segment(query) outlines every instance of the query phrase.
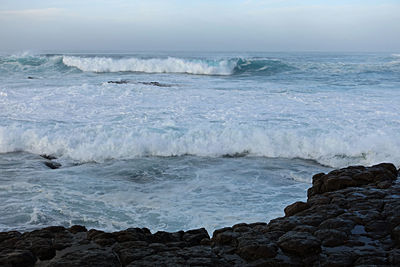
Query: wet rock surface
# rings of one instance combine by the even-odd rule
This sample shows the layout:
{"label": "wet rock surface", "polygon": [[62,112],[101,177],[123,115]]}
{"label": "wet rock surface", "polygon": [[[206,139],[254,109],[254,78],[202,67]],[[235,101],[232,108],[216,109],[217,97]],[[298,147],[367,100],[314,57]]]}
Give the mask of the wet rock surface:
{"label": "wet rock surface", "polygon": [[154,82],[139,82],[142,84],[146,85],[150,85],[160,87],[171,87],[172,85],[162,83],[156,82],[152,81]]}
{"label": "wet rock surface", "polygon": [[146,85],[161,87],[172,87],[172,85],[170,84],[161,83],[156,81],[146,82],[136,82],[128,80],[111,80],[113,81],[109,81],[106,83],[113,84],[123,84],[136,83]]}
{"label": "wet rock surface", "polygon": [[117,80],[115,81],[109,81],[106,83],[115,84],[127,84],[130,82],[127,80]]}
{"label": "wet rock surface", "polygon": [[63,165],[53,160],[55,160],[58,158],[53,155],[42,154],[39,156],[47,160],[48,161],[42,163],[48,167],[48,168],[53,169],[57,169],[61,167]]}
{"label": "wet rock surface", "polygon": [[61,167],[61,164],[57,162],[51,161],[46,161],[45,163],[44,161],[44,166],[45,164],[48,168],[53,169],[57,169]]}
{"label": "wet rock surface", "polygon": [[391,164],[380,164],[370,167],[356,166],[333,171],[327,174],[318,174],[313,177],[313,186],[309,189],[307,202],[297,202],[285,208],[285,217],[275,219],[268,223],[239,224],[216,230],[211,239],[205,228],[172,233],[162,232],[151,233],[147,228],[130,228],[123,231],[108,233],[94,229],[88,230],[83,226],[61,227],[49,227],[25,233],[14,231],[0,233],[0,266],[400,266],[400,184],[396,181],[399,171]]}

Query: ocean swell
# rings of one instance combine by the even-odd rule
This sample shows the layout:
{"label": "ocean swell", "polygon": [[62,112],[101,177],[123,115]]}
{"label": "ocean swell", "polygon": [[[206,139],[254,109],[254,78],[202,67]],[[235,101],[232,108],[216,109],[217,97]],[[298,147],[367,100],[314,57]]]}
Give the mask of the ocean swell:
{"label": "ocean swell", "polygon": [[20,55],[13,55],[4,57],[0,57],[0,74],[15,73],[35,73],[39,74],[49,72],[47,71],[66,72],[73,70],[64,64],[63,64],[62,60],[62,56],[51,55],[53,56],[37,55],[24,54]]}

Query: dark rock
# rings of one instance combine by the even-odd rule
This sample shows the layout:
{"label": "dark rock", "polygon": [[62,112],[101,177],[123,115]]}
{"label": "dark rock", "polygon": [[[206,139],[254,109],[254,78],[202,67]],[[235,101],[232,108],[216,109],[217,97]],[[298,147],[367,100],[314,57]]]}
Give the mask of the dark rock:
{"label": "dark rock", "polygon": [[146,235],[150,235],[151,233],[149,229],[147,228],[129,228],[125,231],[128,231],[132,233],[142,234]]}
{"label": "dark rock", "polygon": [[200,245],[202,245],[211,246],[212,242],[211,242],[210,238],[204,238],[200,241]]}
{"label": "dark rock", "polygon": [[112,233],[106,233],[102,231],[94,230],[96,229],[92,229],[87,232],[87,238],[88,240],[92,240],[96,243],[101,246],[109,246],[115,243],[116,241],[114,238],[114,234]]}
{"label": "dark rock", "polygon": [[7,266],[14,267],[29,267],[34,266],[34,265],[36,261],[36,257],[28,250],[8,250],[4,251],[0,251],[0,265],[2,266],[9,267]]}
{"label": "dark rock", "polygon": [[6,239],[0,243],[0,251],[10,249],[16,249],[16,244],[20,241],[20,237],[11,237]]}
{"label": "dark rock", "polygon": [[182,241],[182,237],[184,234],[184,232],[182,231],[174,233],[170,233],[163,231],[158,231],[153,235],[153,239],[152,237],[153,242],[177,242]]}
{"label": "dark rock", "polygon": [[41,157],[48,160],[53,160],[58,158],[53,155],[44,154],[40,154],[40,158]]}
{"label": "dark rock", "polygon": [[138,249],[123,249],[117,252],[120,260],[123,265],[124,266],[125,266],[131,263],[131,262],[139,260],[154,253],[154,250],[150,248],[142,248]]}
{"label": "dark rock", "polygon": [[67,232],[66,233],[62,233],[56,234],[54,239],[53,240],[53,246],[55,250],[60,250],[64,249],[73,245],[74,241],[73,235]]}
{"label": "dark rock", "polygon": [[71,233],[75,234],[79,232],[87,232],[87,230],[85,226],[78,225],[74,225],[72,226],[68,229]]}
{"label": "dark rock", "polygon": [[244,259],[249,261],[253,261],[258,259],[267,258],[271,258],[276,256],[278,248],[277,247],[274,243],[259,244],[255,243],[255,244],[243,246],[239,248],[238,247],[237,254],[239,255]]}
{"label": "dark rock", "polygon": [[347,239],[347,237],[346,233],[333,229],[322,229],[324,230],[319,230],[314,233],[315,236],[322,241],[322,246],[332,247],[336,246],[343,245]]}
{"label": "dark rock", "polygon": [[40,260],[47,260],[53,258],[55,255],[55,250],[52,239],[53,241],[54,234],[47,230],[43,229],[42,230],[38,230],[22,235],[19,239],[15,244],[15,248],[23,250],[29,250],[33,252]]}
{"label": "dark rock", "polygon": [[47,266],[52,267],[90,267],[94,266],[111,267],[120,266],[119,260],[116,255],[106,250],[100,249],[87,249],[83,250],[78,248],[70,252],[64,254],[55,260],[55,259],[49,261]]}
{"label": "dark rock", "polygon": [[310,206],[317,205],[325,204],[329,204],[331,200],[329,197],[322,195],[314,195],[310,197],[309,196],[307,202]]}
{"label": "dark rock", "polygon": [[340,251],[331,252],[327,254],[322,254],[320,258],[321,266],[337,267],[348,266],[353,266],[353,262],[355,261],[356,256],[352,253],[348,251],[344,250]]}
{"label": "dark rock", "polygon": [[335,229],[339,231],[345,232],[348,234],[350,234],[355,224],[353,221],[349,220],[347,220],[336,217],[337,218],[332,218],[325,221],[320,224],[319,228],[322,229]]}
{"label": "dark rock", "polygon": [[114,237],[118,242],[135,241],[150,241],[150,237],[154,242],[157,242],[158,237],[154,236],[156,235],[151,236],[151,232],[146,228],[127,228],[129,229],[123,231],[117,232],[114,233]]}
{"label": "dark rock", "polygon": [[149,243],[144,241],[125,241],[127,242],[122,242],[115,245],[113,249],[116,251],[127,248],[132,249],[148,247]]}
{"label": "dark rock", "polygon": [[37,239],[33,241],[31,245],[31,251],[41,260],[47,260],[51,259],[56,255],[56,251],[51,240],[45,239]]}
{"label": "dark rock", "polygon": [[288,206],[284,209],[285,215],[286,216],[291,216],[308,208],[309,208],[309,206],[308,204],[304,202],[298,201]]}
{"label": "dark rock", "polygon": [[65,232],[66,230],[66,228],[62,226],[49,226],[51,227],[46,227],[41,230],[52,232],[50,233],[58,233]]}
{"label": "dark rock", "polygon": [[393,265],[394,266],[400,266],[400,249],[393,249],[393,250],[389,252],[388,260],[389,264]]}
{"label": "dark rock", "polygon": [[120,232],[114,233],[114,236],[118,243],[119,242],[126,242],[133,241],[142,240],[145,238],[141,236],[139,237],[133,233],[131,233],[127,231],[122,231]]}
{"label": "dark rock", "polygon": [[388,180],[380,182],[377,184],[377,188],[381,189],[385,189],[390,187],[392,184],[392,182]]}
{"label": "dark rock", "polygon": [[109,81],[106,83],[117,84],[126,84],[130,82],[127,80],[120,80],[118,81]]}
{"label": "dark rock", "polygon": [[311,234],[306,232],[300,232],[290,231],[285,234],[279,238],[278,243],[279,247],[286,252],[291,253],[302,256],[313,253],[319,253],[321,249],[321,241],[315,237]]}
{"label": "dark rock", "polygon": [[388,265],[388,261],[387,257],[381,257],[370,255],[372,256],[364,257],[359,257],[354,263],[355,266],[386,266]]}
{"label": "dark rock", "polygon": [[298,225],[300,226],[296,226],[293,230],[293,231],[300,232],[307,232],[313,234],[317,229],[317,227],[309,225]]}
{"label": "dark rock", "polygon": [[55,233],[54,233],[50,231],[45,228],[37,230],[35,230],[31,232],[27,232],[23,234],[22,234],[21,238],[23,239],[28,238],[49,238],[47,239],[53,238]]}
{"label": "dark rock", "polygon": [[174,247],[183,248],[187,246],[187,243],[183,241],[179,241],[181,242],[167,242],[166,244],[170,247]]}
{"label": "dark rock", "polygon": [[310,197],[316,194],[320,194],[325,192],[329,192],[345,188],[351,186],[351,187],[364,185],[372,183],[378,183],[386,181],[390,182],[396,179],[398,174],[396,169],[393,164],[386,163],[382,163],[371,167],[355,166],[344,168],[339,170],[335,170],[327,174],[320,174],[314,175],[313,180],[313,186],[308,191],[308,196]]}
{"label": "dark rock", "polygon": [[289,216],[291,217],[279,218],[271,220],[269,224],[268,225],[268,231],[281,231],[286,232],[291,230],[295,227],[301,224],[298,216]]}
{"label": "dark rock", "polygon": [[372,221],[366,224],[365,226],[365,230],[368,232],[372,232],[377,235],[384,237],[388,232],[389,231],[387,222],[383,220],[375,220],[377,221]]}
{"label": "dark rock", "polygon": [[0,233],[0,243],[1,243],[6,240],[13,238],[16,238],[21,236],[21,233],[20,233],[16,231],[12,231],[8,232],[4,232]]}
{"label": "dark rock", "polygon": [[203,239],[210,239],[210,238],[207,231],[206,232],[205,228],[201,228],[201,229],[190,230],[184,233],[183,238],[183,240],[187,242],[189,246],[193,246],[200,245]]}
{"label": "dark rock", "polygon": [[62,165],[59,163],[51,161],[47,161],[43,163],[45,164],[45,165],[51,169],[57,169],[61,167]]}
{"label": "dark rock", "polygon": [[[398,212],[400,209],[400,201],[397,200],[399,199],[390,198],[386,198],[385,200],[385,204],[381,215],[385,218],[388,223],[390,229],[394,228],[398,225],[400,225],[400,212]],[[400,195],[400,192],[393,192],[393,195]]]}
{"label": "dark rock", "polygon": [[142,84],[146,85],[150,85],[160,87],[171,87],[171,85],[161,83],[157,82],[139,82]]}
{"label": "dark rock", "polygon": [[249,225],[245,223],[240,223],[242,224],[237,224],[232,227],[233,231],[236,232],[247,232],[251,230],[252,229]]}
{"label": "dark rock", "polygon": [[203,258],[189,258],[186,263],[189,266],[208,266],[213,267],[211,266],[216,266],[213,260],[213,259],[205,257]]}
{"label": "dark rock", "polygon": [[110,238],[111,239],[107,238],[98,238],[94,239],[94,241],[95,243],[103,247],[112,245],[113,244],[116,242],[115,240]]}
{"label": "dark rock", "polygon": [[213,232],[213,237],[211,238],[214,238],[217,234],[228,231],[233,231],[233,228],[231,227],[223,227],[225,228],[218,229]]}
{"label": "dark rock", "polygon": [[151,255],[149,255],[143,258],[134,261],[130,264],[126,266],[128,267],[132,267],[141,266],[145,267],[150,266],[154,267],[159,266],[189,266],[185,264],[185,259],[180,256],[177,255],[169,252],[162,252],[162,253]]}
{"label": "dark rock", "polygon": [[246,150],[242,152],[238,152],[231,154],[225,154],[221,156],[224,158],[239,158],[247,156],[250,152]]}
{"label": "dark rock", "polygon": [[169,250],[168,246],[161,243],[150,243],[148,246],[148,248],[153,249],[155,251],[165,251]]}
{"label": "dark rock", "polygon": [[237,239],[238,236],[239,238],[239,234],[236,232],[231,231],[233,230],[226,230],[228,231],[218,232],[216,234],[216,231],[214,232],[212,240],[212,243],[218,245],[227,245],[229,246],[236,247],[238,242]]}
{"label": "dark rock", "polygon": [[400,245],[400,225],[399,225],[393,229],[391,233],[391,235],[393,239],[399,247]]}
{"label": "dark rock", "polygon": [[267,226],[268,224],[264,222],[255,222],[257,223],[252,223],[248,224],[248,226],[253,227],[253,228]]}
{"label": "dark rock", "polygon": [[102,231],[94,229],[90,229],[87,233],[87,239],[89,240],[93,240],[96,236],[101,234],[105,232],[103,231]]}

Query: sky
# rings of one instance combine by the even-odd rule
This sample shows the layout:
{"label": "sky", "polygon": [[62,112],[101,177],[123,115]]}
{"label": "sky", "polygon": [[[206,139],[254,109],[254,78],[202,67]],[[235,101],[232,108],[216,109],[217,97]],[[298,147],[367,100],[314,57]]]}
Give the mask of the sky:
{"label": "sky", "polygon": [[400,52],[400,0],[227,0],[38,0],[0,0],[0,52],[21,51],[123,51],[127,52],[142,51],[319,51]]}

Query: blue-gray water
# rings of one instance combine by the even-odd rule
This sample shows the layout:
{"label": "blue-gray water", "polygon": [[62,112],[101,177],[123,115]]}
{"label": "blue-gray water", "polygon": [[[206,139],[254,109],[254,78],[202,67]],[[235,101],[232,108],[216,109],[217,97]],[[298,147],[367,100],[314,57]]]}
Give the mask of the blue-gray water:
{"label": "blue-gray water", "polygon": [[[25,230],[47,225],[64,225],[79,224],[109,230],[146,226],[154,231],[187,229],[205,226],[209,231],[240,222],[266,221],[282,214],[285,206],[297,200],[304,200],[313,174],[352,164],[368,165],[384,161],[400,164],[400,54],[272,53],[212,53],[70,54],[24,54],[0,55],[0,230]],[[47,168],[40,154],[55,155],[62,168],[55,170]]]}

